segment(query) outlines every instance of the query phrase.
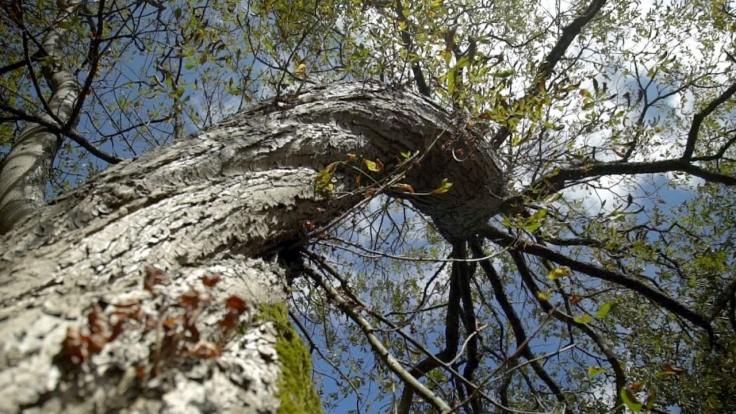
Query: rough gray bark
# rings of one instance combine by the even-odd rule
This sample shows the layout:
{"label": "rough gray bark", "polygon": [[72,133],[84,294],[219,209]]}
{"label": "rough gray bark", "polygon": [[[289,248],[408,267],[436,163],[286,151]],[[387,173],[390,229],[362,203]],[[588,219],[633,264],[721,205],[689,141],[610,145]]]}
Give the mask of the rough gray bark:
{"label": "rough gray bark", "polygon": [[[111,412],[276,412],[282,397],[277,386],[281,368],[273,324],[258,318],[262,306],[285,300],[288,273],[276,257],[281,249],[307,239],[310,227],[325,225],[366,198],[363,189],[356,189],[355,168],[336,168],[334,193],[315,192],[316,175],[328,165],[352,154],[385,164],[383,173],[371,173],[376,179],[390,176],[406,151],[426,156],[394,174],[396,182],[411,185],[417,194],[432,192],[445,179],[454,184],[444,195],[401,195],[431,217],[446,239],[466,238],[478,224],[498,213],[505,190],[501,171],[486,143],[423,98],[370,84],[347,84],[314,90],[278,103],[269,103],[231,117],[215,127],[112,168],[93,181],[41,209],[38,215],[0,240],[0,412]],[[170,326],[178,337],[222,344],[220,357],[210,359],[189,355],[205,349],[183,339],[180,355],[164,358],[162,353]],[[99,331],[115,331],[115,322],[126,319],[125,328],[114,335],[98,335],[109,339],[99,353],[91,352],[86,363],[74,351],[93,349],[73,346],[77,333],[94,338]],[[222,322],[231,309],[224,303],[234,295],[244,300],[248,310],[238,314],[239,331],[224,340]],[[171,317],[185,314],[186,304],[199,295],[210,295],[194,309],[197,336]],[[213,273],[222,279],[213,287],[202,286]],[[140,309],[137,319],[120,315],[131,308]],[[458,161],[457,147],[466,148],[464,161]],[[152,285],[157,274],[169,281]]]}
{"label": "rough gray bark", "polygon": [[[39,208],[45,204],[45,190],[54,160],[64,139],[40,124],[29,123],[17,137],[10,151],[0,167],[0,234],[4,234],[21,221],[31,215]],[[61,127],[68,122],[78,98],[80,90],[76,78],[65,66],[60,40],[66,31],[62,23],[72,17],[81,1],[75,0],[66,3],[60,11],[56,21],[43,40],[43,75],[52,94],[41,117],[46,122]]]}

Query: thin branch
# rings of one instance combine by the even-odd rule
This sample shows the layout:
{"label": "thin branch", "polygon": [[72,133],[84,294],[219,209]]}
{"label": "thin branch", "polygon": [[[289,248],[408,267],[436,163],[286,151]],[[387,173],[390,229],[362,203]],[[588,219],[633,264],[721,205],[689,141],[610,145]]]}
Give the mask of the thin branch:
{"label": "thin branch", "polygon": [[511,247],[521,252],[533,255],[570,268],[572,270],[586,274],[592,277],[610,282],[624,287],[641,294],[653,302],[675,314],[681,316],[697,326],[707,331],[713,340],[713,329],[708,318],[692,310],[676,300],[667,296],[661,292],[637,280],[622,274],[601,267],[575,260],[541,245],[527,241],[519,242],[512,237],[489,225],[485,225],[479,232],[482,236],[502,246]]}
{"label": "thin branch", "polygon": [[310,268],[304,268],[303,272],[313,280],[325,291],[328,296],[344,314],[358,324],[374,351],[390,370],[400,378],[408,385],[414,388],[414,390],[443,414],[448,414],[452,412],[450,406],[415,378],[407,371],[403,367],[390,353],[381,341],[374,333],[375,329],[357,310],[356,304],[348,301],[339,294],[336,289],[326,283],[322,276]]}
{"label": "thin branch", "polygon": [[[395,11],[397,15],[397,19],[406,23],[406,28],[401,30],[401,38],[407,51],[407,55],[411,55],[413,52],[413,39],[408,29],[410,27],[414,28],[413,24],[404,18],[403,6],[401,1],[395,1]],[[421,68],[419,61],[415,61],[411,66],[415,81],[417,85],[419,92],[426,97],[431,97],[431,90],[428,86]]]}
{"label": "thin branch", "polygon": [[[447,309],[445,315],[445,349],[434,355],[427,353],[428,357],[416,364],[410,371],[413,376],[418,379],[435,369],[441,366],[447,367],[451,362],[457,353],[459,342],[460,300],[459,276],[457,264],[453,264],[450,277],[450,290],[448,296],[448,300]],[[406,414],[410,411],[413,395],[413,389],[407,385],[403,391],[399,406],[398,413]]]}
{"label": "thin branch", "polygon": [[317,346],[314,342],[306,328],[294,313],[290,309],[289,315],[293,322],[302,333],[302,335],[306,338],[310,345],[310,354],[313,349],[327,364],[331,366],[354,391],[357,400],[356,404],[360,404],[362,399],[359,391],[355,387],[349,377],[348,377],[328,358],[324,355],[319,346]]}
{"label": "thin branch", "polygon": [[[542,87],[553,72],[555,67],[562,58],[574,40],[580,33],[585,26],[593,19],[605,4],[607,0],[593,0],[582,14],[573,20],[570,24],[563,28],[561,36],[553,48],[549,52],[540,66],[533,83],[522,100],[532,97],[539,93]],[[511,132],[505,125],[495,135],[492,142],[493,148],[498,149],[505,140],[510,136]]]}
{"label": "thin branch", "polygon": [[[441,361],[437,360],[441,366],[455,378],[477,389],[480,396],[488,401],[496,407],[506,411],[521,414],[540,414],[540,413],[514,409],[510,408],[484,393],[480,392],[480,387],[465,378],[452,367]],[[435,358],[425,346],[410,335],[401,330],[400,327],[382,315],[374,312],[372,316],[385,324],[407,341],[430,358]],[[311,260],[315,261],[325,271],[340,282],[342,286],[346,286],[347,282],[337,271],[320,257],[308,250],[301,250]],[[368,309],[367,305],[359,298],[355,296],[349,297],[362,308]],[[349,289],[345,292],[350,294]]]}
{"label": "thin branch", "polygon": [[4,102],[0,101],[0,110],[10,113],[26,121],[38,124],[54,133],[69,137],[73,141],[89,152],[93,155],[111,164],[117,164],[124,159],[106,153],[99,149],[80,134],[72,130],[68,130],[37,115],[33,115],[8,105]]}
{"label": "thin branch", "polygon": [[731,299],[736,293],[736,280],[732,280],[731,282],[727,284],[713,302],[713,304],[708,316],[711,321],[715,320],[725,308]]}
{"label": "thin branch", "polygon": [[[691,164],[684,159],[669,159],[660,161],[644,162],[620,162],[592,163],[582,167],[557,169],[536,180],[522,192],[520,198],[527,198],[542,199],[559,191],[578,181],[608,175],[624,175],[651,174],[673,172],[684,172],[702,178],[707,181],[732,186],[736,186],[736,177],[712,172]],[[514,202],[518,202],[517,197],[512,197]]]}
{"label": "thin branch", "polygon": [[[536,299],[542,310],[557,319],[580,330],[588,336],[598,347],[604,355],[614,371],[614,375],[616,388],[616,406],[623,407],[619,392],[626,384],[626,376],[616,354],[611,349],[604,340],[588,324],[578,323],[569,315],[564,314],[552,306],[548,301],[539,299],[538,293],[541,292],[535,281],[531,271],[525,261],[522,254],[517,250],[511,250],[510,253],[518,270],[524,284],[530,292],[530,295]],[[623,413],[622,408],[617,411]]]}
{"label": "thin branch", "polygon": [[582,14],[573,20],[570,24],[563,28],[562,35],[556,44],[546,57],[540,69],[538,76],[541,81],[545,81],[553,72],[554,68],[564,55],[569,47],[582,30],[597,14],[605,4],[607,0],[593,0]]}
{"label": "thin branch", "polygon": [[104,18],[105,0],[98,0],[97,25],[96,32],[90,34],[91,39],[87,55],[87,59],[90,63],[90,68],[84,84],[81,89],[71,113],[64,126],[64,129],[71,129],[76,124],[86,97],[89,93],[93,81],[98,71],[100,60],[100,45],[104,30]]}
{"label": "thin branch", "polygon": [[[473,276],[468,262],[458,262],[453,264],[458,270],[460,293],[464,314],[463,321],[465,328],[465,332],[469,335],[462,347],[466,350],[467,361],[463,371],[463,376],[472,382],[474,378],[474,374],[479,365],[479,342],[477,334],[481,328],[478,326],[472,296],[470,281]],[[453,244],[453,250],[455,255],[461,258],[468,258],[465,242]],[[477,398],[471,398],[470,402],[473,412],[478,413],[483,412],[481,401]],[[468,394],[472,397],[475,393],[476,389],[466,384],[465,388]]]}
{"label": "thin branch", "polygon": [[[485,260],[480,262],[481,267],[486,275],[492,287],[494,295],[506,316],[514,333],[517,344],[517,352],[508,359],[514,363],[520,354],[528,361],[538,377],[542,380],[561,403],[566,403],[566,399],[561,389],[554,380],[544,369],[539,362],[531,362],[536,358],[529,347],[527,336],[522,323],[516,311],[509,301],[503,284],[495,269],[489,260]],[[475,256],[483,256],[482,244],[477,240],[470,241],[471,249]]]}

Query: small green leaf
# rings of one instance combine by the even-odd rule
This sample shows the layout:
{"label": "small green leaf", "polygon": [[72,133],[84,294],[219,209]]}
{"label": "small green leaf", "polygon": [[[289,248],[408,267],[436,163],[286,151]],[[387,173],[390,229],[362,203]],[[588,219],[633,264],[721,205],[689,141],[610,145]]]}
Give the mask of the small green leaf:
{"label": "small green leaf", "polygon": [[540,228],[542,224],[538,222],[534,222],[523,226],[523,228],[524,230],[529,232],[532,233]]}
{"label": "small green leaf", "polygon": [[442,180],[441,184],[437,189],[433,190],[430,194],[436,195],[437,194],[443,194],[449,191],[453,184],[449,182],[446,178]]}
{"label": "small green leaf", "polygon": [[664,379],[675,375],[676,374],[670,371],[660,371],[655,374],[654,377],[657,380],[662,380]]}
{"label": "small green leaf", "polygon": [[448,95],[452,95],[454,93],[455,89],[455,72],[454,67],[452,70],[451,68],[447,75],[447,87]]}
{"label": "small green leaf", "polygon": [[551,280],[555,280],[561,277],[565,277],[570,275],[570,269],[566,267],[561,267],[563,268],[556,268],[550,271],[547,277]]}
{"label": "small green leaf", "polygon": [[638,402],[635,395],[633,391],[628,388],[622,388],[620,392],[620,396],[625,405],[633,412],[640,412],[642,408],[642,403]]}
{"label": "small green leaf", "polygon": [[405,159],[409,159],[411,156],[412,155],[410,151],[405,151],[407,152],[402,152],[400,153],[403,158]]}
{"label": "small green leaf", "polygon": [[645,410],[647,411],[651,411],[656,400],[656,389],[651,389],[647,397],[645,404]]}
{"label": "small green leaf", "polygon": [[470,61],[468,57],[466,56],[462,56],[464,57],[460,58],[454,67],[454,69],[457,69],[465,67],[469,65],[470,63]]}
{"label": "small green leaf", "polygon": [[585,324],[589,323],[592,319],[592,317],[590,315],[586,314],[585,315],[579,316],[573,318],[575,322],[583,324]]}
{"label": "small green leaf", "polygon": [[322,191],[326,192],[330,192],[334,190],[334,185],[332,181],[337,164],[335,161],[327,166],[317,174],[315,185],[315,190],[318,192]]}
{"label": "small green leaf", "polygon": [[492,75],[494,77],[501,78],[505,78],[510,76],[514,74],[514,70],[512,69],[507,69],[509,70],[499,71],[497,72]]}
{"label": "small green leaf", "polygon": [[590,377],[591,378],[595,376],[600,374],[605,373],[605,369],[598,366],[589,366],[587,370],[589,378]]}
{"label": "small green leaf", "polygon": [[369,171],[376,172],[380,172],[380,170],[378,164],[375,162],[370,160],[364,159],[363,161],[365,166]]}
{"label": "small green leaf", "polygon": [[719,409],[723,408],[723,404],[716,395],[712,394],[707,398],[707,404],[712,408]]}
{"label": "small green leaf", "polygon": [[602,305],[595,315],[596,318],[602,318],[604,317],[615,307],[616,303],[614,302],[609,302]]}

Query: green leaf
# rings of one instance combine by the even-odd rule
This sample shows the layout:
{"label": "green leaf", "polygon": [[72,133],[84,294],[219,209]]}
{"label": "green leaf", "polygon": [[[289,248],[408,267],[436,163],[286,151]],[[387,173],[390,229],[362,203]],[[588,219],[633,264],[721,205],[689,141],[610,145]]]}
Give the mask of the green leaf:
{"label": "green leaf", "polygon": [[585,314],[584,315],[575,317],[573,318],[575,322],[583,324],[585,324],[589,323],[592,319],[591,315]]}
{"label": "green leaf", "polygon": [[719,400],[718,396],[712,394],[708,396],[707,400],[707,404],[712,408],[719,409],[723,408],[723,403]]}
{"label": "green leaf", "polygon": [[638,401],[633,391],[628,388],[622,388],[620,392],[620,396],[625,405],[633,412],[640,412],[642,408],[643,404]]}
{"label": "green leaf", "polygon": [[543,225],[539,222],[535,222],[523,226],[522,228],[526,231],[531,232],[533,232],[540,228]]}
{"label": "green leaf", "polygon": [[614,302],[610,302],[603,304],[599,309],[595,315],[596,318],[602,318],[604,317],[615,307],[616,303]]}
{"label": "green leaf", "polygon": [[458,69],[463,68],[469,65],[470,63],[470,61],[467,56],[462,56],[464,57],[460,58],[454,67],[454,69]]}
{"label": "green leaf", "polygon": [[452,69],[448,72],[447,77],[447,85],[448,95],[452,95],[454,93],[455,89],[455,73],[454,69]]}
{"label": "green leaf", "polygon": [[555,280],[561,277],[565,277],[570,275],[570,269],[566,267],[561,267],[563,268],[556,268],[550,271],[547,277],[551,280]]}
{"label": "green leaf", "polygon": [[666,371],[661,371],[656,373],[653,377],[657,380],[661,380],[674,376],[675,374],[674,372],[668,371],[664,370]]}
{"label": "green leaf", "polygon": [[327,166],[317,174],[316,178],[315,187],[316,192],[330,192],[334,190],[334,185],[332,181],[337,164],[335,161]]}
{"label": "green leaf", "polygon": [[510,76],[514,74],[516,72],[512,69],[508,69],[508,70],[499,71],[493,74],[492,76],[494,77],[501,78],[505,78]]}
{"label": "green leaf", "polygon": [[651,389],[647,397],[645,404],[645,409],[646,411],[650,411],[653,407],[654,404],[656,400],[656,389]]}
{"label": "green leaf", "polygon": [[363,162],[365,166],[369,171],[376,172],[380,172],[381,170],[378,163],[375,162],[370,160],[364,159]]}
{"label": "green leaf", "polygon": [[442,180],[441,185],[430,193],[434,195],[439,194],[443,194],[449,191],[453,184],[449,182],[446,178]]}
{"label": "green leaf", "polygon": [[595,376],[600,374],[605,373],[605,369],[598,366],[589,366],[587,370],[588,376],[589,377],[591,378]]}

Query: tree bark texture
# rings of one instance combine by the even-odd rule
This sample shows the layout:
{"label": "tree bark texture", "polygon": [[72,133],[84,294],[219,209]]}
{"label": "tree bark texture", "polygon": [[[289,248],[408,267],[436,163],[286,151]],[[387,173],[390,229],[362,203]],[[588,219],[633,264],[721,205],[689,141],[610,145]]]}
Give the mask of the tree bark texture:
{"label": "tree bark texture", "polygon": [[[501,169],[484,139],[421,97],[371,84],[340,84],[257,106],[196,135],[115,166],[91,182],[61,197],[0,240],[0,412],[279,412],[315,412],[308,402],[316,398],[311,386],[308,355],[295,346],[282,308],[290,275],[280,251],[308,239],[311,231],[334,220],[367,197],[355,181],[356,168],[335,167],[332,193],[315,187],[320,172],[332,163],[352,158],[381,161],[383,171],[363,171],[377,179],[394,175],[396,183],[411,185],[416,196],[390,186],[385,192],[399,194],[432,218],[439,232],[449,239],[464,239],[499,210],[506,191]],[[445,193],[423,196],[442,185],[443,178],[454,185]],[[418,154],[410,163],[402,161],[401,153]]]}

